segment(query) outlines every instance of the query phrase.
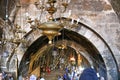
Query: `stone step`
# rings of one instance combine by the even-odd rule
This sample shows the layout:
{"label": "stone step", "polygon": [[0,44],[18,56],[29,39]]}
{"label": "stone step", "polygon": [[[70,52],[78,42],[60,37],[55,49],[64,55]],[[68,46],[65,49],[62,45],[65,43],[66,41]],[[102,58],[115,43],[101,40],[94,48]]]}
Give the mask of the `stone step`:
{"label": "stone step", "polygon": [[57,80],[59,75],[63,76],[62,75],[64,74],[64,71],[62,70],[54,70],[56,71],[52,71],[49,73],[45,73],[45,77],[44,75],[45,80]]}

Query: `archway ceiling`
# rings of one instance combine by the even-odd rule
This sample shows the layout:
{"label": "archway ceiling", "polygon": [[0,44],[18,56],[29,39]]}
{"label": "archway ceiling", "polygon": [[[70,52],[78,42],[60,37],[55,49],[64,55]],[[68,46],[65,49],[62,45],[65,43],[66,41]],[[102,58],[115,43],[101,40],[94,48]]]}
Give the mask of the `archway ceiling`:
{"label": "archway ceiling", "polygon": [[[57,42],[61,40],[65,39],[65,40],[73,42],[72,44],[76,43],[77,44],[83,47],[85,51],[91,55],[94,59],[96,59],[100,58],[100,54],[99,53],[92,43],[87,40],[87,39],[75,32],[65,29],[61,30],[62,35],[61,35],[57,37],[56,36],[54,40],[56,41],[54,42]],[[25,58],[30,59],[30,56],[28,55],[31,55],[35,53],[41,48],[48,44],[48,40],[47,37],[43,36],[38,39],[29,47],[24,56],[23,59],[27,59]],[[64,34],[64,38],[63,37]],[[59,44],[58,42],[57,44]]]}
{"label": "archway ceiling", "polygon": [[[88,60],[94,64],[94,65],[103,64],[104,64],[104,62],[101,56],[93,44],[87,39],[81,35],[80,35],[77,33],[70,30],[64,29],[62,29],[61,32],[62,34],[59,36],[55,37],[53,41],[54,41],[54,43],[60,44],[64,39],[66,43],[68,42],[72,43],[66,47],[68,47],[76,50],[76,48],[80,48],[79,49],[84,51],[79,51],[78,54],[79,52],[83,57],[83,54],[87,54],[86,56],[90,58],[92,59]],[[36,58],[34,58],[35,60],[40,58],[41,55],[45,54],[49,54],[49,51],[50,53],[52,49],[53,50],[53,46],[55,45],[52,45],[52,48],[51,50],[51,46],[48,45],[48,39],[46,36],[42,36],[40,37],[35,41],[31,44],[25,53],[20,64],[20,69],[22,68],[25,63],[30,61],[31,60],[31,56],[33,61],[33,56]],[[66,51],[70,52],[70,50],[66,49]],[[72,47],[72,45],[77,45],[74,47]],[[87,59],[86,57],[84,58]],[[82,55],[81,53],[82,52]]]}
{"label": "archway ceiling", "polygon": [[[8,8],[9,14],[10,14],[13,9],[14,8],[16,3],[19,2],[21,2],[23,4],[28,4],[29,1],[30,1],[34,2],[35,0],[8,0]],[[118,16],[119,20],[120,18],[120,0],[109,0],[114,10]],[[4,19],[5,19],[5,12],[6,14],[5,10],[6,6],[5,8],[6,2],[7,0],[0,0],[0,17]]]}

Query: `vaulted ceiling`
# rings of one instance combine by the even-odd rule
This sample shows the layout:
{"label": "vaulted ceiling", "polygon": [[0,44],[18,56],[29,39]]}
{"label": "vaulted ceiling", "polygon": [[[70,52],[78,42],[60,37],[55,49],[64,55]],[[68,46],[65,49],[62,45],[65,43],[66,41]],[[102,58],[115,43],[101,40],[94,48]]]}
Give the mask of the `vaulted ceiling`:
{"label": "vaulted ceiling", "polygon": [[[19,2],[22,4],[28,4],[29,1],[33,1],[33,2],[36,0],[19,0],[21,1],[17,0],[0,0],[0,17],[4,19],[5,19],[6,9],[7,8],[6,5],[8,5],[8,15],[9,15],[15,6],[16,3]],[[118,16],[119,20],[120,18],[120,0],[109,0],[114,10]]]}

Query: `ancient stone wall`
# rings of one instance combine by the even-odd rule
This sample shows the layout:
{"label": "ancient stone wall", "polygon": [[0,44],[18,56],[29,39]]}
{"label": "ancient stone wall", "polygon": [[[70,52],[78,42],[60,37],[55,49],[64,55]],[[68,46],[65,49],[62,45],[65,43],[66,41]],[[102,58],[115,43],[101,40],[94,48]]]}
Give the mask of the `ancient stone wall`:
{"label": "ancient stone wall", "polygon": [[[107,43],[111,50],[113,54],[112,56],[111,53],[107,48],[109,48],[105,46],[107,45],[101,44],[102,43],[98,37],[94,34],[88,30],[85,29],[77,31],[76,32],[84,36],[90,40],[92,42],[93,42],[95,46],[97,47],[105,61],[105,64],[106,62],[108,73],[111,75],[113,75],[111,71],[113,71],[116,69],[117,66],[113,66],[111,63],[112,63],[116,64],[115,63],[114,61],[112,62],[110,63],[109,60],[113,60],[115,60],[113,59],[115,56],[115,59],[119,68],[120,70],[120,45],[119,40],[120,42],[120,35],[119,37],[120,31],[120,24],[117,16],[108,0],[71,0],[71,2],[68,7],[67,11],[62,16],[69,18],[70,18],[80,21],[78,22],[83,22],[84,24],[88,26],[99,34],[104,40]],[[36,9],[35,5],[33,4],[30,5],[26,7],[28,8],[22,7],[20,8],[17,14],[17,16],[15,20],[15,23],[19,24],[22,28],[23,29],[25,29],[28,33],[31,29],[30,26],[26,21],[26,17],[27,19],[26,13],[29,13],[29,17],[33,18],[34,19],[38,17],[40,11]],[[38,30],[34,31],[27,37],[27,39],[29,42],[30,43],[26,46],[30,46],[37,38],[41,36],[41,35]],[[18,59],[19,63],[21,61],[22,57],[24,54],[27,48],[24,47],[24,50],[22,47],[25,45],[21,44],[16,50],[16,52],[19,58]],[[42,16],[43,18],[43,20],[45,20],[44,17],[46,16]],[[111,77],[109,80],[113,80]],[[57,17],[58,15],[56,14],[55,16]],[[114,78],[115,78],[115,76],[111,76]],[[109,66],[111,66],[112,67],[108,67]],[[112,69],[114,69],[114,70],[110,70]],[[95,44],[94,41],[96,42]],[[114,67],[115,67],[115,69],[113,68]],[[116,72],[115,73],[116,75]]]}

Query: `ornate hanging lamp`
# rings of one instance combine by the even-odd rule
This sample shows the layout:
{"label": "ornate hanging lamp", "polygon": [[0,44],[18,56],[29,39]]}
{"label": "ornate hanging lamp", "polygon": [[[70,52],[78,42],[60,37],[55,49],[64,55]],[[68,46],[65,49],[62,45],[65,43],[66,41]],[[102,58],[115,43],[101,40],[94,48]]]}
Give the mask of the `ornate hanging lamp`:
{"label": "ornate hanging lamp", "polygon": [[49,45],[50,44],[52,43],[52,39],[56,36],[60,35],[61,33],[60,34],[59,30],[64,27],[54,22],[50,21],[48,22],[46,22],[40,25],[41,26],[37,27],[43,31],[42,34],[48,37],[49,41]]}
{"label": "ornate hanging lamp", "polygon": [[[56,23],[58,22],[52,21],[54,20],[53,15],[57,10],[56,6],[55,8],[55,3],[58,1],[55,0],[48,0],[47,4],[50,6],[46,8],[48,9],[46,9],[47,11],[50,15],[48,22],[40,23],[42,24],[38,25],[38,27],[41,31],[42,29],[42,34],[48,37],[49,41],[49,44],[52,44],[52,39],[56,36],[60,35],[62,33],[58,32],[63,28],[63,25],[60,23]],[[62,5],[64,8],[63,12],[65,12],[68,5],[68,0],[65,0],[62,4]],[[62,1],[63,1],[64,0],[62,0]],[[43,10],[43,7],[42,8]]]}

